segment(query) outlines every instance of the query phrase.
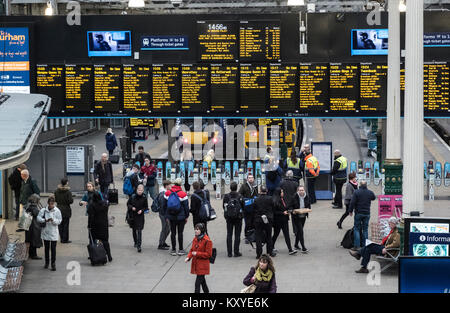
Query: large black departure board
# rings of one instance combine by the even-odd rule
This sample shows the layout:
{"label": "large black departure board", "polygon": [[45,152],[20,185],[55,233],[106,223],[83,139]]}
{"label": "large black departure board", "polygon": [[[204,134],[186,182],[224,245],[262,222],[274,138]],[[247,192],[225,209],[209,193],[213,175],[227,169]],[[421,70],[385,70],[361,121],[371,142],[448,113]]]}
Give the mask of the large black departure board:
{"label": "large black departure board", "polygon": [[329,99],[328,95],[329,83],[329,68],[328,64],[317,64],[301,63],[299,69],[299,99],[301,112],[327,112],[329,108]]}
{"label": "large black departure board", "polygon": [[150,66],[140,65],[123,65],[123,107],[124,111],[129,112],[147,112],[150,110],[151,104],[149,92],[150,88]]}
{"label": "large black departure board", "polygon": [[240,28],[239,39],[240,43],[239,48],[240,61],[245,62],[281,61],[281,30],[279,21],[240,21]]}
{"label": "large black departure board", "polygon": [[330,111],[346,114],[351,112],[355,112],[358,110],[359,90],[359,85],[358,64],[350,64],[332,63],[330,66],[330,86],[329,90],[330,104]]}
{"label": "large black departure board", "polygon": [[238,22],[231,21],[197,21],[198,47],[197,45],[198,53],[198,60],[206,62],[234,62],[238,60]]}
{"label": "large black departure board", "polygon": [[298,111],[297,98],[297,81],[298,65],[292,65],[270,64],[270,93],[269,97],[270,101],[270,110],[273,112],[293,112]]}
{"label": "large black departure board", "polygon": [[267,84],[268,66],[264,64],[265,65],[240,64],[240,110],[244,112],[246,111],[253,112],[266,112],[267,92]]}
{"label": "large black departure board", "polygon": [[64,65],[54,65],[42,64],[36,66],[36,89],[37,93],[48,95],[51,99],[51,112],[58,112],[64,111],[65,107],[65,102],[64,83],[65,79],[64,72]]}
{"label": "large black departure board", "polygon": [[180,65],[158,65],[154,64],[152,68],[152,89],[153,111],[164,113],[168,112],[172,113],[178,111],[180,106]]}
{"label": "large black departure board", "polygon": [[121,98],[121,71],[122,73],[121,65],[94,65],[94,110],[101,112],[117,112],[120,110]]}
{"label": "large black departure board", "polygon": [[78,112],[91,112],[93,99],[93,65],[66,65],[65,70],[65,81],[66,109],[67,111]]}
{"label": "large black departure board", "polygon": [[450,68],[448,63],[428,63],[424,65],[424,109],[427,111],[448,112],[450,104],[449,99]]}
{"label": "large black departure board", "polygon": [[360,66],[360,111],[368,111],[385,112],[387,107],[387,64],[380,64],[362,63]]}
{"label": "large black departure board", "polygon": [[238,65],[228,64],[211,64],[210,69],[210,81],[211,103],[211,112],[235,112],[237,108],[238,89],[239,91],[238,80],[239,70]]}
{"label": "large black departure board", "polygon": [[205,112],[210,109],[208,103],[209,97],[208,89],[209,85],[209,67],[206,65],[196,65],[188,64],[181,66],[181,88],[182,92],[181,99],[181,107],[184,112]]}

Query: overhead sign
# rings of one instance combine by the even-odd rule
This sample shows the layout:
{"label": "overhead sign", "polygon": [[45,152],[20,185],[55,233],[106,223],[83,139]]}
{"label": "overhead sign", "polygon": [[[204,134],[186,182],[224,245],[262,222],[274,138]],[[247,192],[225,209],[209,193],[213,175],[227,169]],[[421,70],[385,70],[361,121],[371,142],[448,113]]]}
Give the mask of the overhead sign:
{"label": "overhead sign", "polygon": [[425,33],[424,36],[424,46],[427,47],[450,47],[450,33],[438,32],[434,33]]}
{"label": "overhead sign", "polygon": [[85,148],[82,146],[67,146],[66,149],[66,173],[69,174],[84,174],[85,172]]}
{"label": "overhead sign", "polygon": [[188,36],[141,36],[141,50],[189,50]]}
{"label": "overhead sign", "polygon": [[20,28],[0,28],[0,92],[23,93],[30,93],[30,72],[29,39],[28,28],[24,27]]}

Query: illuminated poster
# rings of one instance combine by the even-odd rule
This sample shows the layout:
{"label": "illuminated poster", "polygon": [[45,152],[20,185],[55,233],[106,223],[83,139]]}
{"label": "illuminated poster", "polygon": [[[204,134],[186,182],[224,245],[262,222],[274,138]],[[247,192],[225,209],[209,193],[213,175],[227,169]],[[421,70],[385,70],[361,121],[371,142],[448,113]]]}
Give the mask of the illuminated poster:
{"label": "illuminated poster", "polygon": [[30,93],[30,76],[29,71],[30,67],[29,46],[29,39],[28,28],[24,27],[20,28],[0,28],[0,59],[1,57],[0,66],[0,92],[23,93]]}

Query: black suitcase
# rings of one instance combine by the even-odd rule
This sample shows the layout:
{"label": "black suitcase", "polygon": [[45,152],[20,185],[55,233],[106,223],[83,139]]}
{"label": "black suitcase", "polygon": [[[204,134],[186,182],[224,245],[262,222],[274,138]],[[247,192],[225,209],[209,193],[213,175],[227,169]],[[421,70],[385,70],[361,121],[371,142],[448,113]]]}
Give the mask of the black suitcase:
{"label": "black suitcase", "polygon": [[118,189],[114,188],[116,187],[114,185],[113,189],[108,189],[108,198],[109,204],[112,204],[117,205],[119,203],[118,196]]}
{"label": "black suitcase", "polygon": [[110,156],[109,157],[109,161],[113,164],[119,164],[120,159],[120,155],[112,155]]}
{"label": "black suitcase", "polygon": [[107,262],[107,256],[106,251],[102,243],[100,242],[95,243],[92,238],[92,235],[90,231],[89,232],[90,242],[88,246],[87,247],[90,261],[92,266],[99,265],[105,265]]}

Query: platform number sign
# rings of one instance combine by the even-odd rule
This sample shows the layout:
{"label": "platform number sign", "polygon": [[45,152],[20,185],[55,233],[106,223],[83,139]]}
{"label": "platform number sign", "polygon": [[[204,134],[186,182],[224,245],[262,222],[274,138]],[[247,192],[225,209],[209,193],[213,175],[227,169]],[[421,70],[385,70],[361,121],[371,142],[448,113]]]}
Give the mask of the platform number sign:
{"label": "platform number sign", "polygon": [[132,134],[131,139],[135,141],[145,141],[148,137],[147,132],[147,128],[141,128],[133,127],[131,133]]}

